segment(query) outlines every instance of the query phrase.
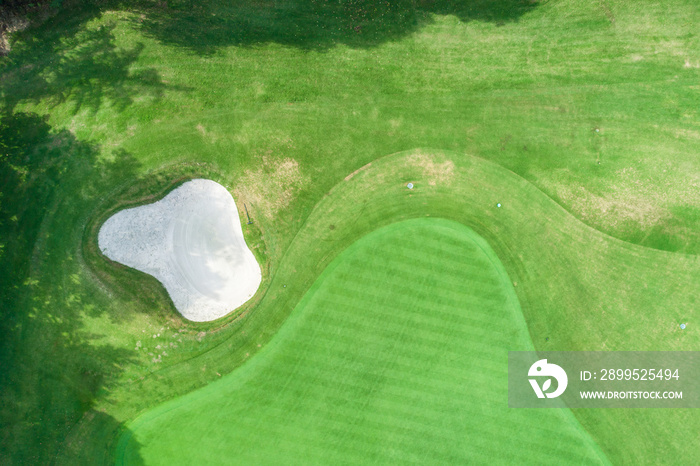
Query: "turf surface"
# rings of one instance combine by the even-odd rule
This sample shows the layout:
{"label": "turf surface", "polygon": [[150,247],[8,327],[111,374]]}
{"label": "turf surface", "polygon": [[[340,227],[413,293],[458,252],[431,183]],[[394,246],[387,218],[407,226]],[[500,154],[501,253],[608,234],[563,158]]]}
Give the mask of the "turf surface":
{"label": "turf surface", "polygon": [[507,351],[533,349],[514,290],[500,261],[484,240],[462,224],[440,219],[417,219],[395,223],[367,235],[348,248],[327,267],[267,347],[239,369],[204,388],[149,411],[133,422],[119,445],[117,464],[133,464],[142,459],[147,464],[291,464],[336,463],[369,464],[444,463],[593,464],[606,462],[606,458],[568,410],[514,410],[507,407]]}
{"label": "turf surface", "polygon": [[[326,265],[342,250],[378,226],[425,214],[453,219],[470,226],[489,242],[512,277],[535,348],[555,350],[691,350],[700,347],[697,325],[700,237],[698,89],[700,11],[697,0],[514,1],[277,1],[181,0],[129,2],[62,2],[75,8],[15,37],[11,54],[0,59],[0,312],[0,424],[0,451],[6,463],[110,464],[117,431],[141,412],[206,384],[237,368],[270,340]],[[247,201],[255,223],[244,232],[266,272],[260,296],[242,314],[210,325],[193,325],[181,320],[155,282],[131,271],[112,267],[89,252],[93,226],[116,209],[161,197],[173,182],[188,177],[209,177],[231,188],[237,200]],[[574,413],[613,462],[633,464],[670,462],[698,463],[700,421],[692,411],[626,410],[578,411]],[[445,148],[456,167],[452,185],[436,177],[446,159],[434,150],[422,161],[378,158],[415,147]],[[404,196],[407,181],[417,182],[412,199]],[[345,183],[342,179],[370,162],[374,164]],[[682,333],[677,323],[690,323]]]}

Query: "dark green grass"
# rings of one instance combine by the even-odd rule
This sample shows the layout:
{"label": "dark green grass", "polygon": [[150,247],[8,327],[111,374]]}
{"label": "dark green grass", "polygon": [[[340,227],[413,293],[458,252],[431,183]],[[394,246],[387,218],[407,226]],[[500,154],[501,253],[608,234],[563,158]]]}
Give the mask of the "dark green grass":
{"label": "dark green grass", "polygon": [[510,410],[507,405],[507,350],[530,350],[532,346],[512,285],[498,259],[482,238],[461,224],[439,219],[419,219],[396,223],[372,233],[352,245],[327,267],[265,350],[237,370],[204,388],[145,413],[130,425],[118,449],[117,464],[134,464],[138,458],[148,464],[291,464],[334,463],[370,464],[443,463],[593,464],[606,462],[604,455],[567,410]]}
{"label": "dark green grass", "polygon": [[[515,171],[574,215],[551,223],[552,208],[519,179],[479,170],[462,184],[494,187],[490,196],[474,197],[464,205],[461,196],[434,197],[416,209],[388,194],[392,208],[371,219],[380,222],[424,214],[443,215],[473,226],[498,252],[514,281],[536,347],[564,349],[696,349],[697,273],[695,254],[700,252],[697,182],[698,124],[698,4],[695,0],[587,2],[552,0],[529,6],[516,2],[404,2],[405,11],[359,18],[366,33],[357,33],[338,7],[318,2],[170,2],[169,8],[113,2],[87,3],[17,37],[11,54],[0,63],[3,129],[0,249],[2,424],[0,450],[10,463],[76,462],[74,455],[85,455],[89,464],[107,460],[116,429],[139,412],[230,372],[274,334],[297,301],[261,301],[255,315],[201,327],[183,322],[173,310],[149,299],[163,291],[123,292],[124,270],[103,281],[110,266],[88,267],[82,244],[91,221],[125,200],[115,195],[176,165],[202,163],[228,187],[259,189],[247,174],[261,173],[270,197],[278,199],[289,179],[274,174],[278,161],[293,160],[299,164],[288,202],[267,218],[258,204],[249,204],[255,225],[248,238],[264,241],[272,277],[301,270],[293,297],[298,300],[323,267],[297,265],[307,254],[320,264],[369,230],[364,216],[385,208],[380,198],[364,199],[363,209],[309,221],[310,212],[343,177],[378,157],[417,146],[453,149],[453,160],[466,163],[471,153]],[[665,461],[698,450],[697,424],[690,412],[576,412],[611,458],[632,463]],[[507,229],[483,207],[506,195],[526,199]],[[574,217],[613,237],[678,254],[667,255],[630,246],[610,247],[593,231],[574,226]],[[327,222],[336,225],[334,243],[306,240],[289,250],[305,224],[321,238],[330,232]],[[149,354],[166,343],[169,356],[157,365]],[[31,131],[18,150],[3,144]],[[349,28],[332,32],[315,24],[333,24]],[[136,352],[135,343],[148,339],[148,351]],[[679,320],[692,323],[683,335],[676,328]],[[367,2],[347,2],[351,12]],[[513,6],[505,15],[498,7]],[[356,223],[341,221],[348,214]]]}

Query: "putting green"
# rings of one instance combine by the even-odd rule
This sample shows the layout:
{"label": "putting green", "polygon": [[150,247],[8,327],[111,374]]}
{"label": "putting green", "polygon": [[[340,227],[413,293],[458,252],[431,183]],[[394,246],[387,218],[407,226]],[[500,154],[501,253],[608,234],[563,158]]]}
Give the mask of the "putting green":
{"label": "putting green", "polygon": [[176,464],[387,463],[426,462],[457,463],[473,462],[562,463],[607,463],[607,459],[569,411],[508,409],[507,402],[507,351],[533,349],[513,287],[499,259],[484,240],[465,225],[445,219],[412,219],[388,225],[361,238],[332,260],[270,343],[240,368],[210,385],[150,410],[129,424],[117,447],[117,464]]}

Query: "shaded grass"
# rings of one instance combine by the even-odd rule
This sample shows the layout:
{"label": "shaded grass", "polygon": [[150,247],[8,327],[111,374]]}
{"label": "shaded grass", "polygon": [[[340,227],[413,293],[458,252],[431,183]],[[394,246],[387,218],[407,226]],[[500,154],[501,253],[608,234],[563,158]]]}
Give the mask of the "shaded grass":
{"label": "shaded grass", "polygon": [[375,47],[389,41],[399,40],[432,22],[431,14],[453,15],[465,22],[472,20],[494,22],[500,25],[514,21],[537,6],[537,0],[478,0],[467,2],[448,0],[352,0],[330,1],[326,0],[246,1],[224,2],[217,0],[198,1],[182,0],[168,0],[159,8],[148,9],[145,18],[137,23],[144,33],[165,44],[178,46],[200,54],[211,54],[224,47],[231,46],[247,47],[270,43],[275,43],[307,50],[325,50],[342,44],[360,48]]}
{"label": "shaded grass", "polygon": [[[65,244],[80,244],[80,233],[66,226],[84,222],[91,197],[118,178],[133,176],[138,164],[126,151],[116,150],[111,161],[101,160],[99,146],[77,140],[69,131],[54,131],[44,118],[32,113],[9,113],[0,116],[0,174],[0,277],[0,301],[2,305],[0,352],[0,386],[3,396],[0,412],[4,427],[0,441],[4,459],[36,463],[47,463],[50,453],[59,447],[62,439],[57,433],[65,433],[85,414],[95,415],[93,404],[103,387],[119,377],[115,365],[133,362],[126,348],[109,345],[93,347],[90,340],[95,336],[81,322],[80,312],[101,314],[103,310],[83,301],[91,289],[81,283],[75,248],[65,255]],[[58,276],[43,268],[45,259],[57,253],[64,259]],[[64,227],[58,231],[49,231],[46,224],[59,218]],[[108,414],[99,417],[114,428],[118,423]],[[46,292],[48,283],[57,284],[62,293]],[[36,448],[36,439],[41,439],[44,448]]]}
{"label": "shaded grass", "polygon": [[134,72],[130,69],[144,49],[143,43],[136,43],[129,47],[117,47],[114,31],[116,26],[113,22],[104,22],[94,27],[85,27],[85,22],[101,14],[98,8],[87,6],[74,13],[65,11],[53,18],[60,28],[45,27],[24,32],[24,40],[16,42],[11,55],[4,59],[0,68],[4,77],[0,85],[0,94],[5,112],[13,111],[18,104],[25,102],[46,103],[53,107],[67,105],[73,114],[85,109],[94,114],[104,105],[110,105],[114,110],[122,111],[131,104],[136,95],[159,99],[163,94],[165,87],[154,68],[143,68]]}
{"label": "shaded grass", "polygon": [[607,463],[605,457],[567,410],[510,410],[507,405],[507,351],[533,349],[513,288],[496,255],[481,238],[460,224],[438,219],[418,219],[391,224],[367,235],[346,249],[326,268],[264,351],[234,372],[202,389],[145,413],[128,425],[132,431],[122,437],[116,464],[131,464],[131,441],[142,445],[138,452],[148,464],[237,463],[298,464],[337,462],[390,464],[412,462],[516,462],[520,464]]}

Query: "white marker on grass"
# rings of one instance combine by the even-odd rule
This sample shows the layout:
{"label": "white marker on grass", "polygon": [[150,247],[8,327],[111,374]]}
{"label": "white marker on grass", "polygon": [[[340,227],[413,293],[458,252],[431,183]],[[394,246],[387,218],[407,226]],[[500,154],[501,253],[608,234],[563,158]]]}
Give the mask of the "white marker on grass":
{"label": "white marker on grass", "polygon": [[407,185],[408,190],[409,189],[413,189],[414,186],[412,182],[411,184],[410,181]]}
{"label": "white marker on grass", "polygon": [[686,327],[686,325],[687,324],[684,323],[680,324],[680,328],[683,329],[687,328]]}
{"label": "white marker on grass", "polygon": [[501,207],[501,203],[498,203],[497,206],[499,209]]}

